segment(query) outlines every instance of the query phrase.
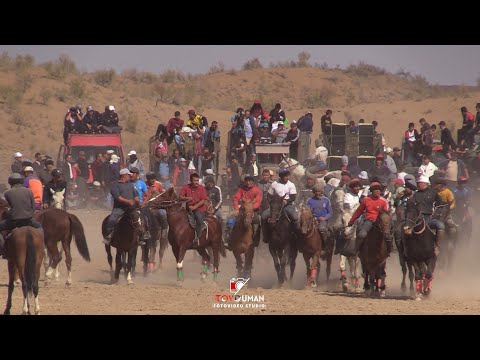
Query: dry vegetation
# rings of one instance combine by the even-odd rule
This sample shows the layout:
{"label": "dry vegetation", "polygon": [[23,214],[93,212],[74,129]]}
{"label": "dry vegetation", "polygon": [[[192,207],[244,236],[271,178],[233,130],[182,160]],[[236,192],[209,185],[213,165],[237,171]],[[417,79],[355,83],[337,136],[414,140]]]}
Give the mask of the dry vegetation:
{"label": "dry vegetation", "polygon": [[[240,70],[227,68],[220,62],[212,66],[207,74],[193,75],[174,70],[152,73],[131,69],[118,74],[111,68],[90,73],[81,72],[66,54],[54,61],[38,65],[30,55],[13,57],[0,53],[0,120],[2,124],[0,163],[2,168],[11,162],[11,154],[15,151],[25,151],[30,158],[33,152],[40,151],[55,156],[62,141],[63,116],[69,106],[79,103],[85,108],[91,104],[101,113],[105,105],[112,104],[116,106],[124,131],[122,135],[127,148],[136,148],[139,152],[146,151],[147,139],[156,129],[160,121],[167,121],[178,108],[184,117],[187,109],[194,108],[212,120],[219,121],[221,131],[225,134],[228,129],[228,118],[238,106],[249,107],[256,98],[261,101],[268,112],[276,102],[281,102],[289,118],[297,118],[307,109],[314,111],[314,121],[328,108],[334,109],[334,122],[363,119],[380,121],[380,127],[390,141],[398,141],[398,132],[406,123],[426,116],[432,122],[449,121],[454,128],[459,121],[459,108],[464,105],[473,110],[478,98],[479,87],[431,85],[423,76],[411,74],[401,68],[395,75],[379,67],[360,62],[343,69],[325,64],[310,64],[310,54],[303,52],[294,60],[263,65],[258,58],[249,59]],[[318,135],[318,125],[314,130],[314,136]]]}

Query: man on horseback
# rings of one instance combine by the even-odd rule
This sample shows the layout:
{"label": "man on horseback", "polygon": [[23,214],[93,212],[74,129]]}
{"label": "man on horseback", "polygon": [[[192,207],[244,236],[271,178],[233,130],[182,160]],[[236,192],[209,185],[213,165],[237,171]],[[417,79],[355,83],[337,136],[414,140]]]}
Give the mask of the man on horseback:
{"label": "man on horseback", "polygon": [[262,211],[266,210],[269,206],[267,196],[268,191],[270,188],[273,182],[271,178],[270,170],[266,169],[264,169],[262,173],[262,178],[258,183],[258,188],[261,190],[262,194],[262,202],[260,207],[260,211]]}
{"label": "man on horseback", "polygon": [[443,202],[439,194],[434,191],[430,186],[430,180],[424,176],[420,176],[420,177],[417,181],[417,192],[413,196],[415,201],[415,205],[418,209],[420,214],[422,214],[426,222],[430,228],[436,229],[436,242],[438,247],[444,236],[445,228],[445,224],[441,220],[437,219],[432,216],[434,212],[434,207],[443,204]]}
{"label": "man on horseback", "polygon": [[447,233],[451,236],[456,235],[458,225],[454,223],[451,213],[456,207],[455,201],[455,197],[452,191],[447,187],[447,183],[445,179],[441,178],[435,178],[434,182],[435,188],[443,203],[448,205],[450,210],[449,213],[445,219],[445,224],[447,228]]}
{"label": "man on horseback", "polygon": [[193,213],[193,215],[196,221],[196,228],[195,237],[193,241],[193,247],[198,247],[199,243],[199,239],[204,228],[204,224],[206,209],[205,203],[208,201],[208,196],[206,191],[204,187],[199,184],[199,175],[196,173],[192,173],[190,176],[190,183],[182,187],[179,194],[179,199],[182,201],[187,201],[187,210]]}
{"label": "man on horseback", "polygon": [[329,199],[323,195],[323,191],[319,185],[315,185],[312,190],[314,196],[307,200],[306,206],[311,209],[314,216],[317,222],[317,227],[319,231],[321,236],[322,246],[322,252],[321,257],[325,256],[326,241],[328,236],[328,229],[327,224],[328,220],[332,217],[332,209],[331,204]]}
{"label": "man on horseback", "polygon": [[[109,245],[112,239],[114,227],[115,225],[128,208],[134,206],[135,204],[140,205],[140,201],[138,195],[132,182],[130,182],[130,177],[132,173],[126,168],[120,170],[120,179],[112,183],[111,192],[114,201],[112,213],[110,215],[106,225],[107,235],[103,241],[105,245]],[[141,240],[144,234],[139,235],[139,245],[145,245],[145,242]]]}
{"label": "man on horseback", "polygon": [[[66,191],[67,183],[61,179],[61,173],[57,168],[51,171],[52,180],[48,182],[45,186],[43,197],[43,207],[46,208],[50,207],[52,202],[53,196],[54,193],[59,192]],[[63,201],[62,208],[65,209],[65,201]]]}
{"label": "man on horseback", "polygon": [[[290,171],[286,169],[280,169],[279,174],[279,181],[274,181],[268,191],[268,195],[272,196],[276,194],[281,197],[285,196],[284,201],[284,208],[285,213],[294,226],[296,233],[301,233],[299,217],[296,208],[294,207],[294,203],[297,193],[295,185],[289,180]],[[270,207],[262,213],[262,222],[266,222],[270,218],[271,214]],[[264,235],[264,241],[268,243],[268,238]]]}
{"label": "man on horseback", "polygon": [[[342,254],[345,256],[352,256],[357,255],[368,233],[379,216],[381,210],[388,212],[389,210],[388,204],[386,200],[380,196],[382,189],[382,185],[377,182],[371,182],[370,187],[371,195],[364,198],[350,220],[347,226],[352,226],[359,217],[365,212],[365,217],[357,237],[356,245],[354,254]],[[385,239],[390,247],[392,239],[388,235],[390,234],[383,234],[387,237]]]}
{"label": "man on horseback", "polygon": [[6,219],[0,222],[0,254],[4,256],[3,252],[5,241],[1,231],[10,231],[18,227],[27,226],[31,226],[38,229],[42,229],[42,225],[33,218],[35,210],[35,202],[33,194],[31,190],[23,187],[23,177],[18,173],[13,173],[8,179],[11,189],[5,192],[4,196],[10,207],[10,210]]}
{"label": "man on horseback", "polygon": [[[234,210],[233,213],[234,217],[237,217],[239,213],[240,205],[239,203],[244,200],[253,201],[254,214],[252,222],[253,228],[253,243],[255,247],[258,247],[260,239],[260,233],[259,229],[260,223],[260,209],[262,202],[263,196],[262,192],[259,187],[255,185],[254,176],[248,174],[244,176],[244,182],[243,186],[239,188],[237,192],[232,199],[233,206]],[[233,227],[229,227],[228,224],[225,233],[226,233],[225,246],[228,250],[230,247],[230,233]]]}
{"label": "man on horseback", "polygon": [[[147,201],[152,198],[164,192],[163,186],[160,182],[156,180],[156,175],[153,171],[146,174],[146,179],[147,191],[144,195],[144,200]],[[167,218],[167,214],[165,209],[158,209],[159,218],[159,222],[162,229],[166,229],[168,226]]]}

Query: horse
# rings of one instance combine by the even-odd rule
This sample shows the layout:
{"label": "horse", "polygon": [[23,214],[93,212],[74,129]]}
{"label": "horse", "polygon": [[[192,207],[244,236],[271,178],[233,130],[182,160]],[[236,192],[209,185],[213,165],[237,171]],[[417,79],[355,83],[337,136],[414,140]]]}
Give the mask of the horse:
{"label": "horse", "polygon": [[[128,285],[133,285],[132,273],[135,272],[137,249],[139,236],[145,232],[145,224],[139,209],[133,206],[129,206],[117,222],[114,227],[111,243],[110,245],[105,245],[105,249],[107,253],[107,258],[110,268],[111,284],[117,284],[119,279],[120,272],[123,266],[125,271]],[[109,216],[106,216],[102,223],[102,234],[104,238],[107,234],[106,226]],[[113,272],[112,262],[113,258],[111,252],[111,247],[117,248],[115,260],[115,272]]]}
{"label": "horse", "polygon": [[164,253],[168,243],[167,240],[166,231],[160,228],[159,214],[152,212],[150,209],[142,207],[141,211],[147,222],[147,229],[151,236],[146,242],[146,245],[141,245],[142,252],[142,256],[144,276],[146,276],[148,272],[153,272],[155,269],[155,263],[156,247],[160,244],[159,257],[159,269],[162,269],[162,262]]}
{"label": "horse", "polygon": [[317,286],[318,281],[317,276],[320,269],[320,254],[322,250],[322,242],[321,235],[316,226],[316,221],[310,208],[300,207],[300,218],[301,236],[298,237],[298,248],[303,255],[305,261],[307,272],[307,285],[313,288]]}
{"label": "horse", "polygon": [[405,253],[405,249],[403,235],[403,230],[405,222],[405,216],[406,206],[402,204],[399,204],[396,209],[396,213],[397,219],[394,225],[394,238],[396,246],[398,251],[399,259],[402,271],[402,278],[401,287],[402,291],[406,291],[407,288],[406,283],[407,270],[410,283],[410,291],[414,291],[413,280],[414,282],[414,272],[412,264],[407,261]]}
{"label": "horse", "polygon": [[407,261],[414,269],[416,285],[416,293],[415,297],[417,301],[422,300],[424,294],[426,297],[431,291],[433,278],[437,257],[435,253],[435,235],[428,225],[423,215],[419,211],[414,198],[410,198],[407,203],[406,219],[403,234],[404,250]]}
{"label": "horse", "polygon": [[43,210],[35,214],[35,219],[42,225],[44,233],[44,242],[49,259],[48,268],[45,275],[45,285],[48,285],[52,279],[52,275],[57,269],[58,264],[61,260],[61,255],[58,250],[57,243],[60,242],[65,253],[65,260],[67,268],[67,274],[66,287],[70,286],[72,282],[71,274],[72,260],[70,245],[74,237],[77,249],[84,260],[90,263],[90,256],[83,226],[78,217],[64,210],[51,208]]}
{"label": "horse", "polygon": [[391,215],[387,212],[381,209],[380,214],[367,235],[360,249],[359,254],[365,278],[364,286],[365,290],[370,289],[372,296],[376,291],[380,293],[380,297],[386,297],[386,287],[385,280],[386,274],[385,270],[386,264],[386,260],[389,255],[389,249],[385,239],[386,238],[391,236]]}
{"label": "horse", "polygon": [[272,196],[270,203],[270,208],[271,214],[269,219],[262,226],[264,229],[264,238],[268,240],[269,250],[274,262],[275,269],[277,273],[279,287],[282,287],[287,278],[285,268],[288,262],[290,263],[290,281],[292,280],[296,264],[296,259],[298,252],[296,245],[296,237],[292,236],[293,228],[284,211],[283,210],[283,201],[286,195],[282,196],[276,194]]}
{"label": "horse", "polygon": [[[146,202],[146,206],[154,209],[165,208],[167,212],[167,219],[169,227],[168,234],[168,239],[177,262],[176,266],[177,270],[177,285],[181,286],[184,280],[183,261],[187,250],[193,249],[194,229],[190,225],[187,211],[182,205],[182,201],[179,201],[177,196],[173,187],[152,198]],[[202,231],[199,237],[199,244],[196,250],[202,258],[202,264],[201,279],[204,280],[208,273],[210,261],[210,257],[205,249],[210,245],[213,251],[213,279],[217,282],[219,270],[219,254],[226,258],[225,248],[223,247],[222,236],[221,221],[214,216],[213,209],[211,203],[207,208],[205,219],[208,225],[206,230]]]}
{"label": "horse", "polygon": [[10,311],[12,304],[12,296],[14,288],[14,284],[15,272],[17,271],[20,277],[24,301],[23,310],[23,315],[30,314],[29,294],[34,297],[35,308],[34,309],[36,315],[40,315],[40,308],[38,295],[39,291],[38,283],[40,275],[40,270],[44,255],[43,249],[44,245],[44,239],[41,231],[30,226],[24,226],[13,229],[5,246],[4,252],[8,261],[9,280],[7,304],[3,315],[10,315]]}
{"label": "horse", "polygon": [[[248,200],[243,202],[240,211],[239,216],[236,221],[231,233],[232,251],[236,260],[237,277],[250,278],[254,254],[253,237],[254,235],[252,222],[255,215],[254,213],[253,202]],[[243,262],[241,254],[245,254],[245,265]]]}
{"label": "horse", "polygon": [[61,191],[55,191],[52,189],[50,189],[50,191],[52,195],[52,197],[50,205],[51,208],[61,209],[64,210],[64,196],[66,188]]}

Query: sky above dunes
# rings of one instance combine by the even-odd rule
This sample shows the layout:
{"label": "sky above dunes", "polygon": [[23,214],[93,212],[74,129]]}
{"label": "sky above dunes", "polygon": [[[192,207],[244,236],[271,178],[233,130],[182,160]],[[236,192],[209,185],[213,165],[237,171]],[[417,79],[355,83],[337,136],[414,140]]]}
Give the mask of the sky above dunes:
{"label": "sky above dunes", "polygon": [[140,71],[161,72],[170,68],[190,73],[206,73],[212,66],[221,62],[228,68],[240,69],[247,60],[257,57],[265,67],[271,62],[296,60],[298,53],[305,51],[311,54],[310,64],[326,62],[330,67],[338,66],[343,68],[361,61],[384,68],[394,73],[401,69],[424,76],[433,84],[452,85],[459,84],[476,85],[480,75],[480,45],[326,45],[124,45],[0,45],[0,52],[6,51],[11,56],[30,54],[40,63],[57,59],[60,54],[68,54],[81,70],[90,71],[112,68],[118,72],[135,67]]}

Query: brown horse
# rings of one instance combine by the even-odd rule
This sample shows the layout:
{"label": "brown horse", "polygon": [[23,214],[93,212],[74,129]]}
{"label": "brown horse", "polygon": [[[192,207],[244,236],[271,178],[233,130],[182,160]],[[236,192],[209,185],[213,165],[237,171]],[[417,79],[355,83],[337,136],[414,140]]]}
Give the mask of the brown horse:
{"label": "brown horse", "polygon": [[162,220],[160,219],[160,215],[157,210],[150,209],[145,207],[148,200],[159,194],[160,193],[154,193],[154,195],[144,200],[142,207],[143,214],[147,214],[149,217],[149,231],[151,235],[151,238],[147,240],[146,245],[142,246],[142,259],[144,263],[144,276],[149,272],[155,272],[155,259],[157,246],[159,246],[159,257],[158,270],[163,269],[163,258],[165,251],[168,246],[168,240],[167,233],[168,225],[162,224]]}
{"label": "brown horse", "polygon": [[39,298],[38,297],[39,290],[38,283],[40,275],[40,270],[44,255],[44,239],[41,231],[30,226],[23,226],[12,230],[10,237],[6,242],[4,251],[8,260],[9,279],[7,304],[3,315],[9,315],[12,304],[12,296],[14,288],[14,282],[15,272],[18,271],[22,285],[22,290],[24,299],[23,314],[30,314],[29,294],[34,297],[36,315],[40,314]]}
{"label": "brown horse", "polygon": [[[135,261],[137,253],[138,243],[138,237],[145,232],[145,224],[143,220],[139,209],[133,206],[128,208],[115,225],[114,228],[111,244],[105,246],[107,254],[107,259],[110,267],[111,279],[111,284],[117,284],[122,266],[126,270],[127,284],[129,285],[133,284],[132,275],[135,271]],[[113,273],[111,247],[115,247],[117,250],[115,260],[115,273]],[[105,238],[107,234],[106,226],[109,216],[107,216],[102,223],[102,234]],[[122,261],[122,256],[126,260]]]}
{"label": "brown horse", "polygon": [[56,270],[61,258],[57,245],[60,241],[65,254],[65,260],[68,273],[66,286],[70,286],[72,282],[71,274],[72,260],[70,245],[73,237],[78,250],[83,259],[90,263],[90,256],[83,226],[77,216],[60,209],[49,208],[39,212],[35,216],[36,220],[42,224],[47,252],[49,259],[49,266],[46,272],[45,281],[45,285],[48,285],[52,279],[52,275]]}
{"label": "brown horse", "polygon": [[[146,206],[154,209],[165,208],[167,212],[167,219],[169,227],[168,235],[168,239],[177,262],[177,284],[181,285],[184,279],[183,268],[183,261],[187,250],[193,249],[194,229],[190,226],[186,209],[182,206],[182,202],[178,199],[173,187],[146,202]],[[213,269],[214,281],[218,279],[219,265],[219,252],[223,257],[227,257],[223,245],[222,238],[221,221],[215,217],[211,205],[207,208],[206,219],[208,227],[199,237],[199,245],[197,250],[202,258],[202,265],[201,280],[205,279],[208,273],[210,258],[206,250],[207,246],[211,246],[213,253],[214,268]]]}
{"label": "brown horse", "polygon": [[[235,257],[237,265],[237,277],[250,278],[254,254],[253,237],[253,228],[252,223],[255,213],[254,215],[253,201],[246,200],[242,204],[239,215],[231,232],[232,246],[232,251]],[[245,254],[245,265],[243,262],[241,254]]]}
{"label": "brown horse", "polygon": [[359,256],[364,274],[365,278],[364,288],[366,290],[370,289],[372,296],[376,291],[380,291],[380,297],[385,297],[385,292],[386,286],[385,282],[386,274],[385,269],[386,265],[386,261],[389,255],[390,250],[385,240],[391,238],[391,217],[389,213],[382,210],[366,237],[360,249]]}
{"label": "brown horse", "polygon": [[298,236],[297,246],[299,251],[302,252],[306,264],[307,272],[307,286],[313,287],[317,287],[317,275],[320,269],[320,254],[322,250],[322,242],[321,235],[317,228],[315,219],[311,210],[301,206],[300,213],[300,224],[302,236]]}

